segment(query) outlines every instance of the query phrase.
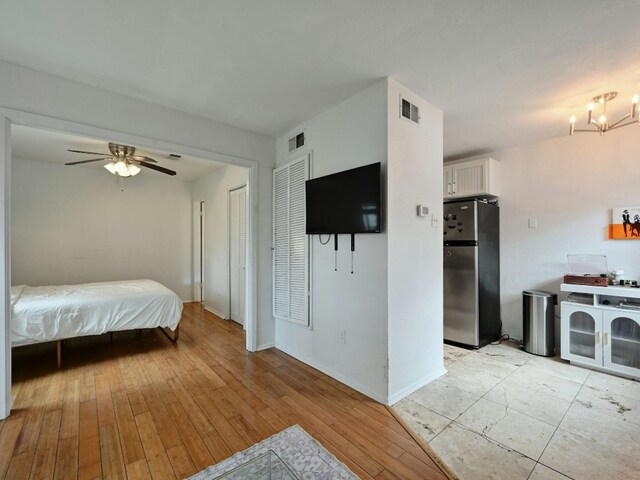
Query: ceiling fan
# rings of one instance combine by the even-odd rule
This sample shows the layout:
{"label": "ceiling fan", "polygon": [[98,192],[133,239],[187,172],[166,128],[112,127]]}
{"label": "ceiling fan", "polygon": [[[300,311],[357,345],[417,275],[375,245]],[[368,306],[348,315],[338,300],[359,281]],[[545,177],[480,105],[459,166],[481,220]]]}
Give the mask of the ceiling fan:
{"label": "ceiling fan", "polygon": [[111,160],[104,167],[113,174],[122,177],[134,176],[140,172],[140,167],[144,167],[152,169],[168,175],[176,175],[175,171],[156,165],[157,161],[151,158],[144,156],[135,155],[135,147],[117,144],[109,142],[108,146],[111,154],[84,151],[68,149],[69,152],[75,153],[97,155],[101,155],[100,158],[65,163],[65,165],[75,165],[89,163],[98,161]]}

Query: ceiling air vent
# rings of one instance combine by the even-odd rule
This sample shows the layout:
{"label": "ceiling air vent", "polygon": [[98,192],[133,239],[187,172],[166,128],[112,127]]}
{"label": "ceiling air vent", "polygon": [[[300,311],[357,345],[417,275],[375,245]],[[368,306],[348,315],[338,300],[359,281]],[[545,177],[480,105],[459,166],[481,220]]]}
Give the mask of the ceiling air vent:
{"label": "ceiling air vent", "polygon": [[417,124],[418,124],[420,119],[418,106],[411,103],[405,99],[401,97],[400,100],[401,100],[400,111],[401,117],[405,118]]}
{"label": "ceiling air vent", "polygon": [[288,152],[291,153],[301,147],[305,145],[305,139],[304,132],[302,132],[289,139],[288,144]]}

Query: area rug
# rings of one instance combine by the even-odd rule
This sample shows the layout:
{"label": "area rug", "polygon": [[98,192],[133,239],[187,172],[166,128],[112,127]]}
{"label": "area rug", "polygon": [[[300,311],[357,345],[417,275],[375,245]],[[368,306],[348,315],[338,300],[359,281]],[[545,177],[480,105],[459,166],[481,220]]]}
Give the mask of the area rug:
{"label": "area rug", "polygon": [[[189,478],[189,480],[211,480],[251,462],[259,457],[265,458],[270,451],[276,454],[296,476],[302,480],[358,480],[357,476],[350,471],[347,466],[338,460],[298,425],[294,425],[279,433],[246,449],[215,465],[211,466]],[[277,478],[262,475],[250,476],[239,476],[236,478]]]}

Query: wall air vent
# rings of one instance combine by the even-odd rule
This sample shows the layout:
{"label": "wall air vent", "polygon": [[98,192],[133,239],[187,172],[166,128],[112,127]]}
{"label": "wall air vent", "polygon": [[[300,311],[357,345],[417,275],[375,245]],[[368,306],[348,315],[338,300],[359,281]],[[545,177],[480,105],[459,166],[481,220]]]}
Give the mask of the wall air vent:
{"label": "wall air vent", "polygon": [[288,144],[288,152],[291,153],[303,146],[304,146],[305,142],[305,137],[304,132],[302,132],[289,139]]}
{"label": "wall air vent", "polygon": [[411,103],[407,100],[401,97],[400,100],[400,116],[417,124],[418,124],[420,119],[418,106]]}

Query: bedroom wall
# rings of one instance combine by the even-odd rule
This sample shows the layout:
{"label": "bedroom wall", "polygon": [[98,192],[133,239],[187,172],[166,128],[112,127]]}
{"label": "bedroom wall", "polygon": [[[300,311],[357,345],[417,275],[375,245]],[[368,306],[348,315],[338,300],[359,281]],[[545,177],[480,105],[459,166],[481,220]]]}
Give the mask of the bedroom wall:
{"label": "bedroom wall", "polygon": [[[640,240],[608,240],[608,226],[611,220],[611,209],[615,207],[640,205],[638,158],[640,147],[638,127],[630,126],[601,135],[578,134],[489,154],[500,161],[501,185],[501,282],[503,331],[516,338],[522,338],[522,289],[542,289],[558,293],[562,278],[567,271],[567,254],[594,254],[607,255],[609,269],[624,267],[626,278],[640,279]],[[537,220],[537,228],[531,229],[527,225],[530,218]],[[559,334],[555,341],[559,345]]]}
{"label": "bedroom wall", "polygon": [[247,169],[233,166],[226,166],[218,169],[193,184],[193,202],[205,201],[205,231],[204,264],[205,277],[204,300],[205,308],[225,319],[229,319],[229,241],[228,198],[229,190],[248,184]]}
{"label": "bedroom wall", "polygon": [[0,106],[125,133],[159,141],[164,141],[234,157],[256,161],[259,165],[257,175],[257,266],[257,344],[262,345],[273,342],[275,328],[271,310],[271,232],[272,172],[275,161],[275,141],[268,137],[225,125],[215,121],[145,102],[74,81],[47,74],[6,62],[0,60]]}
{"label": "bedroom wall", "polygon": [[158,281],[174,291],[184,301],[192,300],[191,281],[191,184],[175,179],[141,175],[130,181],[125,181],[124,192],[109,173],[98,170],[23,159],[13,159],[12,184],[12,278],[13,284],[52,285],[147,278]]}
{"label": "bedroom wall", "polygon": [[[333,240],[327,245],[321,245],[317,235],[312,236],[312,329],[280,320],[276,323],[276,347],[317,368],[375,399],[385,403],[387,396],[386,368],[387,364],[387,265],[387,235],[383,223],[383,233],[356,235],[355,274],[350,274],[350,247],[348,235],[341,235],[338,256],[338,272],[334,271],[334,257]],[[287,140],[290,136],[304,130],[306,146],[303,151],[297,150],[292,158],[297,158],[306,153],[312,153],[312,178],[321,176],[377,162],[383,162],[383,180],[386,168],[387,146],[387,84],[385,79],[304,123],[278,139],[278,165],[289,161]],[[346,336],[346,343],[340,342],[343,330]]]}

